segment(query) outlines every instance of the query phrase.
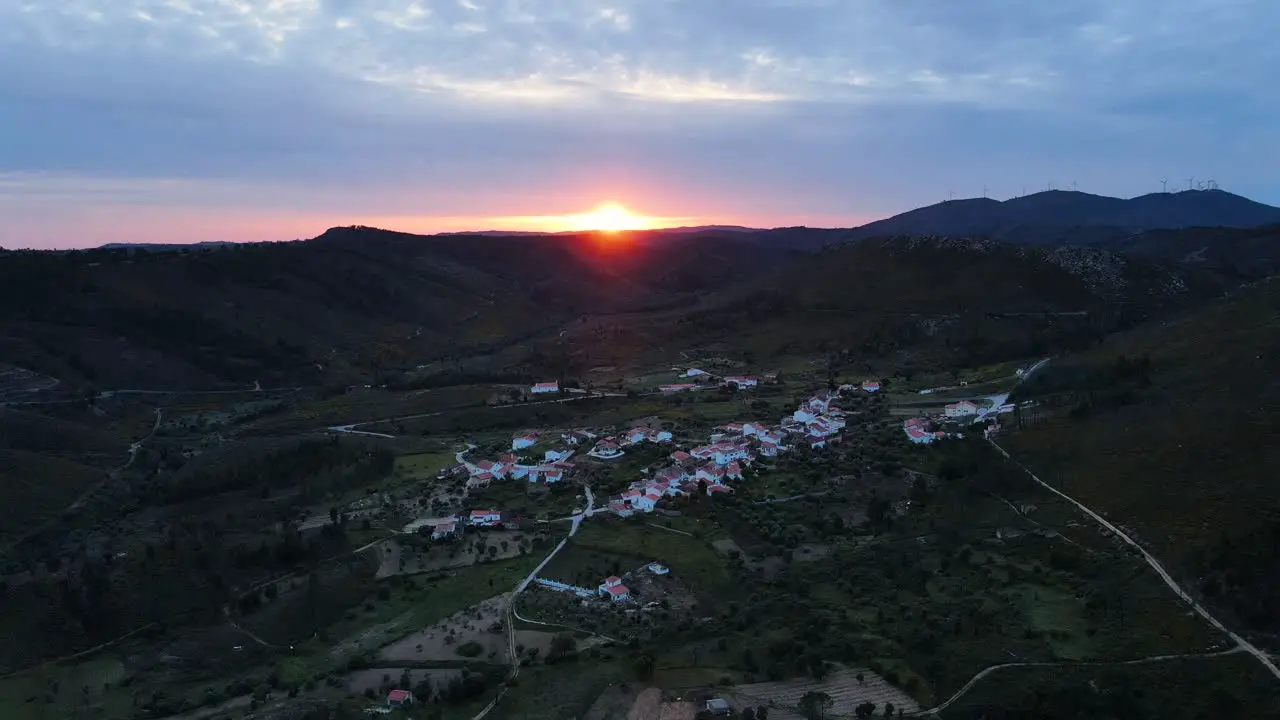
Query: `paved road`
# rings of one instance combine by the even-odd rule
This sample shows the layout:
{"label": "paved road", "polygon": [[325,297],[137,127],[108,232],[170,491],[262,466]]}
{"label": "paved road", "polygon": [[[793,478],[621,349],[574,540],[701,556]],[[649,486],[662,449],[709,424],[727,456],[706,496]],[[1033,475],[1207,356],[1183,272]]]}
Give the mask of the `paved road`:
{"label": "paved road", "polygon": [[1174,580],[1167,570],[1144,548],[1119,528],[1079,501],[1044,482],[1028,469],[1012,458],[1007,451],[994,440],[990,440],[991,444],[1007,459],[1017,465],[1039,485],[1072,504],[1140,553],[1146,562],[1160,577],[1168,587],[1172,590],[1198,614],[1217,629],[1227,635],[1244,651],[1254,656],[1276,679],[1280,681],[1280,670],[1268,654],[1229,629],[1200,604]]}

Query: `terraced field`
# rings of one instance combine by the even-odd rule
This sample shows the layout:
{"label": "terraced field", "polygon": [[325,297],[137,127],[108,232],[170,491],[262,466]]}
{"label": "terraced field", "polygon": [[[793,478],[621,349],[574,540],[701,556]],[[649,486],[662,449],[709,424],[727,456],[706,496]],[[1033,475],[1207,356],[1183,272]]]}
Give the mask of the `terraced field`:
{"label": "terraced field", "polygon": [[725,693],[725,697],[736,707],[767,705],[771,707],[770,717],[782,720],[798,720],[802,717],[799,713],[800,700],[808,692],[822,692],[831,697],[834,703],[829,713],[831,717],[852,717],[857,706],[866,702],[876,703],[878,715],[887,703],[892,703],[895,708],[901,708],[906,715],[917,712],[921,709],[916,701],[869,669],[851,669],[841,668],[823,680],[801,679],[740,685]]}

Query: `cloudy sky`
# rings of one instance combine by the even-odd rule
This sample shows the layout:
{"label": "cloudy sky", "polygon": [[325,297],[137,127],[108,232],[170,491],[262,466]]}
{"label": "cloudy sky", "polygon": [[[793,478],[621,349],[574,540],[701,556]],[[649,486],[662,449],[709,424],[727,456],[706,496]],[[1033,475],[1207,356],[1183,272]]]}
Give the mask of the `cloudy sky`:
{"label": "cloudy sky", "polygon": [[272,240],[313,236],[331,225],[366,224],[420,231],[548,226],[547,217],[581,213],[609,199],[676,224],[853,225],[949,197],[1005,197],[1049,186],[1128,196],[1213,177],[1226,189],[1280,205],[1278,3],[1273,0],[288,0],[0,0],[0,247],[69,247],[120,241]]}

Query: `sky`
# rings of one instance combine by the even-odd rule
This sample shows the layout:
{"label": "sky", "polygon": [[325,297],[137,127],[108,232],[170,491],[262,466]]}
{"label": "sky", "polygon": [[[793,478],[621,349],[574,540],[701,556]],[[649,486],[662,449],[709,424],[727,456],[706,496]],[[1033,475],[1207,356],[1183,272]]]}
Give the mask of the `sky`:
{"label": "sky", "polygon": [[1128,197],[1213,178],[1225,190],[1280,205],[1280,83],[1279,2],[1266,0],[608,0],[0,0],[0,247],[87,247],[104,243],[287,240],[317,235],[329,226],[363,224],[417,232],[495,229],[555,230],[581,225],[581,214],[610,201],[664,225],[852,226],[955,196],[1005,198],[1052,187]]}

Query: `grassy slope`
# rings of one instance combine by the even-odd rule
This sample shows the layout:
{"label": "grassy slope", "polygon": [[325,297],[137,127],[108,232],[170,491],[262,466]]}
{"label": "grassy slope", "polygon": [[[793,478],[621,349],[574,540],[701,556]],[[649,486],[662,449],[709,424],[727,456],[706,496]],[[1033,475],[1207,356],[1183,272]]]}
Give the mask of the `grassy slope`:
{"label": "grassy slope", "polygon": [[[1007,447],[1047,481],[1064,485],[1068,492],[1129,527],[1160,557],[1174,561],[1184,574],[1199,575],[1204,569],[1204,555],[1225,533],[1250,535],[1277,521],[1280,490],[1268,468],[1280,467],[1280,442],[1277,437],[1276,409],[1280,403],[1274,358],[1280,357],[1280,282],[1266,282],[1183,319],[1119,336],[1088,352],[1062,359],[1057,376],[1106,367],[1119,355],[1151,357],[1151,387],[1143,391],[1143,401],[1110,411],[1097,411],[1085,420],[1072,421],[1064,414],[1008,438]],[[1049,375],[1028,389],[1032,393],[1056,381]]]}

